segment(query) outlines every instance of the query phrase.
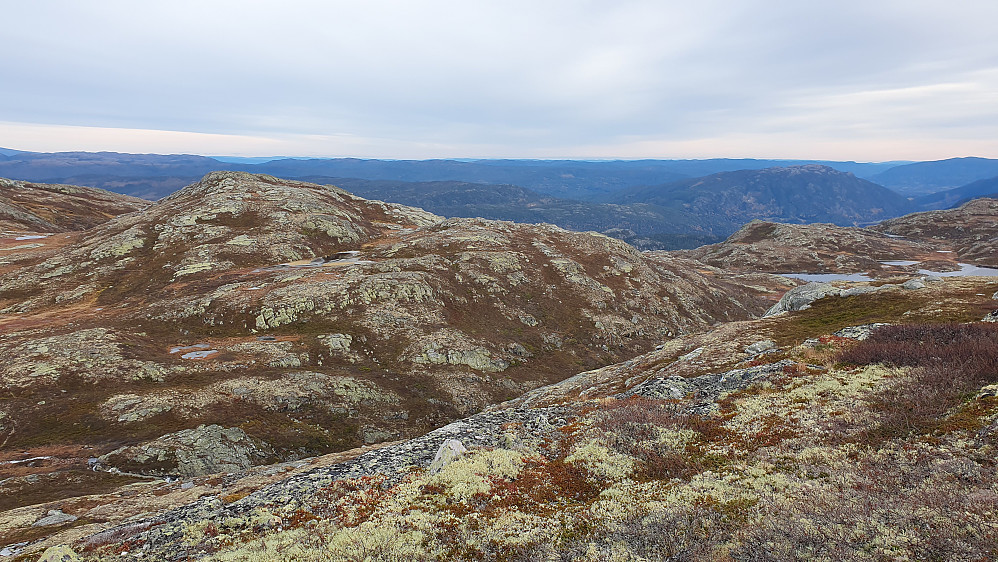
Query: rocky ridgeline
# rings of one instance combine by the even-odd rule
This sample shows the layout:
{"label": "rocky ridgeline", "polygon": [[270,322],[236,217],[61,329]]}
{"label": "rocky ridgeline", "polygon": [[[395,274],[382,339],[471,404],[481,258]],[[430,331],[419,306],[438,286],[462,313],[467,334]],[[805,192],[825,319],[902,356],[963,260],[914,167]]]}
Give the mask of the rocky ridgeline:
{"label": "rocky ridgeline", "polygon": [[943,248],[937,243],[903,239],[888,236],[874,230],[825,224],[796,225],[757,221],[746,224],[722,243],[674,253],[695,259],[719,268],[737,271],[763,271],[772,273],[869,272],[874,275],[883,276],[910,273],[912,268],[887,265],[880,262],[895,260],[940,260],[942,255],[936,251]]}
{"label": "rocky ridgeline", "polygon": [[23,313],[43,307],[54,298],[61,304],[85,301],[110,289],[115,301],[140,298],[198,273],[218,275],[236,267],[262,266],[323,256],[354,247],[389,230],[432,224],[441,218],[412,207],[363,200],[335,188],[242,173],[216,172],[137,213],[111,220],[93,229],[78,246],[66,249],[13,279],[4,279],[4,290],[23,290],[43,279],[52,288],[40,296],[20,302],[15,309]]}
{"label": "rocky ridgeline", "polygon": [[998,199],[990,198],[981,198],[972,200],[955,209],[932,211],[917,213],[885,221],[871,228],[877,231],[918,240],[923,240],[934,245],[951,247],[961,260],[987,266],[998,267],[998,222],[995,218],[998,213]]}
{"label": "rocky ridgeline", "polygon": [[[708,464],[725,458],[722,473],[701,469],[697,480],[714,491],[730,470],[744,470],[734,453],[766,474],[776,467],[766,450],[789,433],[796,439],[820,439],[830,417],[848,411],[876,385],[894,380],[883,368],[838,371],[832,356],[845,339],[864,340],[877,322],[969,321],[993,315],[995,283],[969,279],[919,279],[861,284],[810,284],[790,290],[764,318],[771,275],[732,277],[687,256],[643,253],[604,235],[478,219],[440,219],[421,211],[359,199],[332,188],[243,174],[214,174],[177,196],[88,232],[79,247],[59,250],[47,261],[0,277],[5,296],[0,352],[19,360],[0,366],[0,378],[14,398],[0,402],[0,434],[15,448],[88,446],[100,479],[122,471],[181,478],[176,493],[197,490],[191,497],[113,519],[107,515],[123,493],[93,511],[91,498],[64,504],[49,494],[16,514],[27,526],[44,519],[76,541],[83,533],[66,525],[92,524],[76,547],[167,560],[201,556],[233,537],[251,538],[302,523],[330,503],[326,493],[342,480],[384,491],[399,483],[418,494],[440,495],[427,476],[468,459],[516,459],[533,467],[554,466],[563,477],[589,466],[623,486],[590,506],[609,509],[643,502],[645,481],[629,477],[641,461],[614,453],[599,441],[605,416],[620,411],[616,432],[631,425],[628,408],[651,406],[676,418],[703,417],[714,443],[689,441],[692,429],[667,428],[645,447],[694,447]],[[219,493],[210,482],[231,480],[252,465],[294,459],[401,439],[336,465],[305,469],[274,484]],[[343,217],[344,230],[316,234],[319,217]],[[799,414],[771,441],[766,427]],[[258,247],[261,232],[273,232],[277,250]],[[8,479],[3,485],[30,486],[32,474]],[[52,279],[34,293],[17,283]],[[151,233],[131,243],[128,231]],[[86,267],[70,266],[72,257],[90,261]],[[256,469],[284,474],[281,464]],[[634,441],[622,433],[616,446]]]}
{"label": "rocky ridgeline", "polygon": [[0,403],[0,429],[13,445],[95,445],[103,467],[156,475],[190,475],[275,460],[286,460],[417,435],[539,386],[646,351],[658,343],[724,321],[753,317],[768,307],[764,290],[738,286],[697,262],[665,255],[648,256],[620,241],[597,234],[572,232],[552,226],[469,219],[444,219],[417,209],[358,198],[336,188],[241,173],[215,173],[140,212],[119,217],[82,234],[78,244],[60,249],[40,263],[0,275],[0,319],[12,326],[0,340],[0,354],[19,359],[0,366],[0,379],[7,388],[32,397]]}
{"label": "rocky ridgeline", "polygon": [[927,276],[918,278],[913,278],[897,284],[871,285],[865,285],[845,287],[839,287],[829,283],[812,282],[794,288],[789,291],[774,305],[765,313],[764,318],[788,312],[806,310],[816,301],[829,296],[846,297],[887,291],[908,290],[916,290],[925,288],[927,283],[943,283],[942,278],[935,276]]}
{"label": "rocky ridgeline", "polygon": [[183,543],[187,527],[202,521],[228,521],[239,527],[248,528],[258,525],[273,527],[281,524],[281,515],[287,517],[301,509],[308,510],[315,499],[316,491],[336,481],[369,477],[382,478],[382,487],[396,484],[412,471],[439,469],[441,456],[452,460],[467,450],[523,447],[526,441],[535,446],[551,437],[578,415],[573,407],[556,407],[533,409],[512,409],[479,414],[459,420],[417,438],[379,448],[337,465],[306,471],[255,492],[230,504],[215,496],[204,497],[197,502],[148,519],[139,519],[91,536],[84,540],[83,545],[103,545],[110,541],[139,541],[144,547],[136,554],[153,556],[162,560],[183,560],[196,555],[196,551]]}
{"label": "rocky ridgeline", "polygon": [[41,184],[0,178],[0,231],[51,233],[84,230],[103,223],[116,216],[144,209],[150,205],[148,201],[95,188],[53,184]]}

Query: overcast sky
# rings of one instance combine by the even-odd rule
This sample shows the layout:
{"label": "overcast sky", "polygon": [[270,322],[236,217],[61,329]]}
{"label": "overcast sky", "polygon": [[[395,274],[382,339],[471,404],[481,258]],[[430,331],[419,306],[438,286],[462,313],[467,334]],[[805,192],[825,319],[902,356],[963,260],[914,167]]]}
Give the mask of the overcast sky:
{"label": "overcast sky", "polygon": [[873,161],[938,159],[957,156],[998,156],[998,0],[832,0],[627,1],[623,0],[379,1],[55,1],[5,2],[0,40],[0,147],[40,151],[91,150],[257,156],[608,158],[774,157]]}

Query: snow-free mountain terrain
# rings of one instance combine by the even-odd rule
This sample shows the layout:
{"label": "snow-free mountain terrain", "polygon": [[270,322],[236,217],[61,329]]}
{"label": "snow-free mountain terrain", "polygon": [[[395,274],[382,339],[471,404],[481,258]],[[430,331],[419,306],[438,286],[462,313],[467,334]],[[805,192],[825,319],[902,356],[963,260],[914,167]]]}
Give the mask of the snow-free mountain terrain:
{"label": "snow-free mountain terrain", "polygon": [[[20,560],[540,560],[992,559],[998,554],[995,455],[998,442],[998,277],[947,276],[965,267],[992,265],[997,210],[994,200],[975,200],[958,209],[909,215],[869,228],[751,222],[722,243],[684,252],[643,252],[605,235],[483,219],[447,219],[421,209],[361,198],[334,187],[239,172],[216,172],[158,202],[129,211],[107,194],[88,192],[100,224],[32,232],[29,224],[5,226],[0,249],[0,446],[0,549]],[[773,273],[863,274],[867,280],[808,284]],[[49,187],[17,184],[28,200]]]}

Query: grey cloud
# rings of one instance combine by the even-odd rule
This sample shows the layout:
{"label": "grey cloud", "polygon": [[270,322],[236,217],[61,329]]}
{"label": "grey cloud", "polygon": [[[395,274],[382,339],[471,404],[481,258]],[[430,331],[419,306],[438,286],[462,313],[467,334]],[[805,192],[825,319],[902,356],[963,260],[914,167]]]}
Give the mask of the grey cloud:
{"label": "grey cloud", "polygon": [[[433,2],[203,2],[139,3],[122,1],[19,3],[7,8],[8,29],[0,39],[0,69],[8,85],[0,93],[6,121],[269,136],[345,134],[399,144],[426,143],[454,148],[481,147],[530,155],[554,146],[567,150],[643,139],[673,142],[714,136],[796,132],[804,139],[822,131],[834,139],[878,125],[903,136],[905,128],[920,127],[920,134],[965,127],[974,138],[998,128],[987,100],[998,92],[993,72],[998,51],[991,26],[998,16],[998,5],[990,1],[951,3],[908,1],[814,3],[794,1],[660,2]],[[938,90],[921,98],[869,94],[923,88],[949,83],[971,84],[963,90]]]}

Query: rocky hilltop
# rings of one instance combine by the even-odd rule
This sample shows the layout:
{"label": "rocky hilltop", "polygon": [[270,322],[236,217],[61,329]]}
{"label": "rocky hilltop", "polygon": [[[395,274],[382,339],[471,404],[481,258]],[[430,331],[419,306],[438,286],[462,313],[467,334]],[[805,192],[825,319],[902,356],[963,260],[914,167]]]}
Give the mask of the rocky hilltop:
{"label": "rocky hilltop", "polygon": [[[911,266],[921,263],[953,269],[951,257],[937,251],[949,242],[919,241],[886,235],[876,230],[827,224],[798,225],[751,221],[721,243],[673,253],[730,271],[784,273],[866,273],[876,277],[885,277],[912,272]],[[900,265],[896,262],[909,262]]]}
{"label": "rocky hilltop", "polygon": [[39,233],[56,233],[88,229],[119,215],[143,209],[149,205],[148,201],[99,189],[78,186],[32,183],[0,178],[0,231]]}
{"label": "rocky hilltop", "polygon": [[131,474],[188,477],[322,454],[417,435],[537,387],[639,354],[666,340],[724,321],[750,318],[764,312],[788,285],[777,278],[749,275],[746,283],[700,263],[678,257],[645,255],[614,238],[553,227],[471,219],[443,219],[419,209],[362,199],[337,188],[234,172],[213,174],[150,207],[58,240],[38,240],[39,247],[10,251],[25,258],[0,275],[0,354],[13,359],[0,366],[0,380],[10,397],[0,404],[0,439],[11,460],[56,456],[4,482],[0,497],[8,506],[86,493],[120,484],[122,476],[103,472],[112,469]]}
{"label": "rocky hilltop", "polygon": [[955,209],[916,213],[883,222],[871,228],[877,231],[940,245],[951,245],[961,260],[988,266],[998,266],[998,222],[995,217],[998,213],[998,199],[990,198],[982,198],[972,200]]}
{"label": "rocky hilltop", "polygon": [[[945,217],[951,226],[966,218],[964,229],[890,236],[873,229],[750,223],[721,245],[684,253],[644,253],[604,235],[479,219],[443,219],[418,209],[361,199],[336,188],[239,173],[217,173],[147,209],[30,249],[0,277],[0,350],[14,360],[0,367],[7,398],[0,402],[4,478],[0,483],[0,529],[10,553],[26,559],[243,560],[305,559],[587,560],[990,559],[997,555],[995,454],[998,441],[998,277],[925,277],[882,261],[965,259],[961,235],[985,231],[990,206],[975,206]],[[883,273],[870,282],[798,283],[765,273],[784,268],[867,268]],[[916,214],[898,224],[921,224]]]}

